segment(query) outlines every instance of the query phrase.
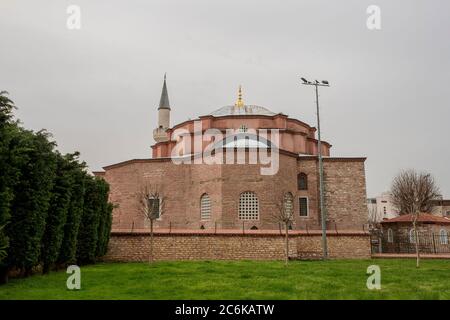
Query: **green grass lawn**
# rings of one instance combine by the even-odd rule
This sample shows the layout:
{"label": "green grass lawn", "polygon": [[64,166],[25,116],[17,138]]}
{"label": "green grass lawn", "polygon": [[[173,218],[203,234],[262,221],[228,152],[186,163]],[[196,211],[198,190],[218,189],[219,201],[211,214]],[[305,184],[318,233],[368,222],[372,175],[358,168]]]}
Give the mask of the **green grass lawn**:
{"label": "green grass lawn", "polygon": [[[423,260],[420,269],[416,269],[414,260],[378,260],[369,260],[294,261],[286,268],[281,261],[250,261],[158,262],[150,266],[145,263],[128,263],[100,264],[81,267],[81,290],[71,291],[66,288],[66,280],[68,276],[65,271],[55,272],[45,276],[37,275],[24,279],[12,279],[9,284],[0,286],[0,299],[185,299],[450,299],[450,260]],[[381,290],[367,290],[366,285],[367,276],[366,272],[368,265],[379,265],[381,269]]]}

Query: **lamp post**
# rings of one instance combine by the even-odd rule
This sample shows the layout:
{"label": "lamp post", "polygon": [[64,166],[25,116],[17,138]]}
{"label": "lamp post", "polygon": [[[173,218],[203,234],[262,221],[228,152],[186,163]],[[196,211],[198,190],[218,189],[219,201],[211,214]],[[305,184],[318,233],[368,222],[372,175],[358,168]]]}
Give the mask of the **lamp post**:
{"label": "lamp post", "polygon": [[328,257],[327,239],[326,234],[326,214],[324,204],[324,192],[323,169],[323,164],[321,142],[321,132],[320,121],[319,106],[318,91],[318,87],[329,87],[329,81],[323,80],[320,82],[316,80],[314,82],[306,80],[305,78],[301,78],[303,85],[310,85],[315,87],[316,104],[317,116],[318,138],[318,150],[319,172],[319,177],[320,207],[321,219],[322,235],[322,239],[323,259],[327,259]]}

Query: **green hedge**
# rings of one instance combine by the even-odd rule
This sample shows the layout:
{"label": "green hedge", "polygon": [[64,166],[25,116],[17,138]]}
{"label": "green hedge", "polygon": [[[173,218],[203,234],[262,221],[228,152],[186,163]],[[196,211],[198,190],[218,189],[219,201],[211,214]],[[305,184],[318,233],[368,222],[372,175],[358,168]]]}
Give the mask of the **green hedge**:
{"label": "green hedge", "polygon": [[35,266],[41,265],[44,273],[60,265],[91,263],[106,253],[111,226],[112,214],[112,206],[108,201],[109,185],[103,179],[95,178],[87,172],[86,164],[80,161],[78,152],[62,155],[56,149],[56,144],[49,133],[44,130],[36,132],[24,129],[13,117],[14,104],[3,90],[0,94],[0,283],[7,281],[7,273],[12,269],[19,269],[24,276],[30,274]]}

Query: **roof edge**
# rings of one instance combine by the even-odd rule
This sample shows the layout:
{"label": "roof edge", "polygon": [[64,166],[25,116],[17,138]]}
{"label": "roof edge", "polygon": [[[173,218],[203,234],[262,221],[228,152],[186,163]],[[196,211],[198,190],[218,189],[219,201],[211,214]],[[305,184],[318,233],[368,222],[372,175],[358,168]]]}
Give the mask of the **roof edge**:
{"label": "roof edge", "polygon": [[[367,157],[327,157],[325,156],[322,158],[324,162],[344,161],[351,162],[365,162],[367,159]],[[318,156],[316,155],[300,155],[299,154],[298,159],[305,160],[318,160]]]}

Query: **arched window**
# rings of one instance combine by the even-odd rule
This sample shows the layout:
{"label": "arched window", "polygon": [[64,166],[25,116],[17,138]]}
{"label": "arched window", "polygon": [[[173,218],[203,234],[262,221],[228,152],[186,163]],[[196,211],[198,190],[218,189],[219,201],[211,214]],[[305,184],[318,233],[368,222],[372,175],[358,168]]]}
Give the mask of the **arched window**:
{"label": "arched window", "polygon": [[210,220],[211,218],[211,203],[209,195],[205,193],[205,194],[202,195],[200,201],[200,210],[201,220]]}
{"label": "arched window", "polygon": [[258,199],[255,193],[253,192],[248,191],[246,192],[241,193],[239,201],[239,210],[238,215],[240,220],[258,220],[259,218],[259,206]]}
{"label": "arched window", "polygon": [[448,234],[446,230],[445,229],[441,229],[440,232],[440,244],[447,245],[448,243]]}
{"label": "arched window", "polygon": [[388,231],[387,235],[388,239],[388,242],[391,243],[393,242],[393,230],[389,228]]}
{"label": "arched window", "polygon": [[416,239],[414,229],[411,229],[409,232],[409,237],[410,243],[415,243],[416,241]]}
{"label": "arched window", "polygon": [[284,211],[286,215],[287,216],[292,216],[293,212],[293,197],[292,193],[288,192],[284,194]]}
{"label": "arched window", "polygon": [[307,175],[304,173],[299,173],[297,176],[298,191],[299,190],[307,190],[308,188],[308,182]]}

